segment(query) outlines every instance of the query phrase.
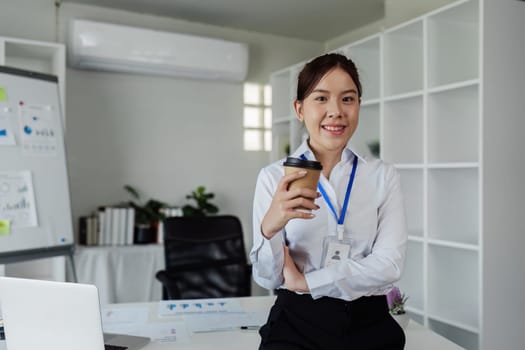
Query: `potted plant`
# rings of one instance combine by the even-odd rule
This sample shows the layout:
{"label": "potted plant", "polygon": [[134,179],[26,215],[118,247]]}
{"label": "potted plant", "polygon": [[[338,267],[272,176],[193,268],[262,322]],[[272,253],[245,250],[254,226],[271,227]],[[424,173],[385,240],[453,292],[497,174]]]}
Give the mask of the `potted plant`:
{"label": "potted plant", "polygon": [[374,157],[379,158],[380,154],[380,142],[377,140],[373,141],[372,141],[367,144],[368,147],[370,152]]}
{"label": "potted plant", "polygon": [[132,200],[127,203],[135,209],[135,217],[134,240],[134,244],[142,244],[153,243],[157,241],[157,234],[159,222],[165,219],[164,214],[160,212],[160,208],[167,207],[167,203],[162,202],[154,199],[150,199],[145,202],[141,202],[141,197],[138,191],[133,187],[129,185],[125,185],[124,188],[131,196],[135,201]]}
{"label": "potted plant", "polygon": [[388,307],[391,315],[399,324],[404,330],[408,324],[409,320],[409,316],[404,309],[405,302],[407,301],[408,297],[401,293],[398,287],[394,287],[386,294]]}
{"label": "potted plant", "polygon": [[200,186],[189,195],[186,196],[186,199],[194,200],[196,202],[196,206],[189,204],[182,207],[183,215],[186,216],[193,216],[202,217],[213,214],[216,214],[219,210],[217,206],[209,202],[210,199],[214,198],[214,193],[206,193],[206,190],[204,186]]}

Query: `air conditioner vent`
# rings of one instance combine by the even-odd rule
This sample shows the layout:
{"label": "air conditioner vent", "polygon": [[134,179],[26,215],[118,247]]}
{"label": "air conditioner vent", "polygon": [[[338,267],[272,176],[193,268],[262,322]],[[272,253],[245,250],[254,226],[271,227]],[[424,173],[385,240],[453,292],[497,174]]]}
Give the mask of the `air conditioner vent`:
{"label": "air conditioner vent", "polygon": [[189,78],[219,80],[239,82],[245,79],[248,66],[248,49],[246,44],[191,35],[158,31],[119,25],[75,19],[70,23],[68,53],[70,65],[74,68],[148,74]]}

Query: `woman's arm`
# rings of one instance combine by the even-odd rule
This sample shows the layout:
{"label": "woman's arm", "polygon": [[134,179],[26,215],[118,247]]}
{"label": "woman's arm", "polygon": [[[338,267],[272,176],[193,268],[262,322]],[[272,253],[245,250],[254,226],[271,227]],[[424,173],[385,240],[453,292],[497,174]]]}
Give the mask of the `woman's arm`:
{"label": "woman's arm", "polygon": [[318,198],[318,192],[307,189],[296,189],[288,191],[289,183],[304,176],[306,172],[300,172],[282,176],[282,171],[278,173],[275,168],[273,174],[266,168],[260,172],[257,181],[254,198],[253,221],[253,247],[250,253],[250,258],[253,268],[253,277],[258,284],[267,289],[274,289],[283,284],[283,277],[284,255],[283,246],[285,241],[284,236],[284,227],[288,221],[294,218],[308,219],[313,218],[313,214],[295,211],[294,208],[301,206],[313,209],[319,208],[311,199]]}
{"label": "woman's arm", "polygon": [[399,175],[393,167],[386,167],[384,178],[385,194],[378,208],[378,219],[377,232],[370,254],[358,260],[354,259],[348,259],[344,262],[336,264],[310,272],[305,275],[308,286],[313,297],[316,298],[327,295],[334,297],[350,297],[354,299],[388,287],[401,277],[405,259],[407,240],[407,235],[402,194]]}

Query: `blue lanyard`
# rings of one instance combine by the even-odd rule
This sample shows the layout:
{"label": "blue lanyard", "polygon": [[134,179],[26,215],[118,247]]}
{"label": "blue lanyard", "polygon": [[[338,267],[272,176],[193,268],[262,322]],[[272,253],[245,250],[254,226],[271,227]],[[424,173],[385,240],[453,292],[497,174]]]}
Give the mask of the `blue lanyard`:
{"label": "blue lanyard", "polygon": [[[344,226],[343,225],[351,192],[353,185],[355,177],[357,166],[357,157],[358,156],[354,155],[353,166],[349,179],[346,192],[345,197],[339,218],[338,218],[334,207],[321,183],[319,181],[318,188],[322,195],[333,214],[336,220],[338,225],[337,229],[338,239],[341,240],[343,239]],[[304,161],[308,159],[302,153],[301,157]]]}

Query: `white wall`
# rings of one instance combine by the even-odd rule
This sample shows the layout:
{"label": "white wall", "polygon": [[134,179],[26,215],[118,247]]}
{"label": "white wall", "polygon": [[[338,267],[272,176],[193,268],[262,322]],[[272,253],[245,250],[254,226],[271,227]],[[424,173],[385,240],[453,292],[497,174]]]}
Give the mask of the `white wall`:
{"label": "white wall", "polygon": [[0,35],[7,37],[24,38],[35,40],[50,41],[55,41],[55,8],[53,0],[0,0]]}

